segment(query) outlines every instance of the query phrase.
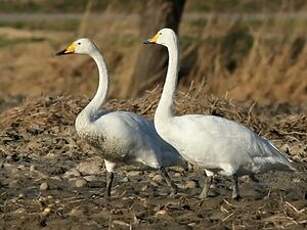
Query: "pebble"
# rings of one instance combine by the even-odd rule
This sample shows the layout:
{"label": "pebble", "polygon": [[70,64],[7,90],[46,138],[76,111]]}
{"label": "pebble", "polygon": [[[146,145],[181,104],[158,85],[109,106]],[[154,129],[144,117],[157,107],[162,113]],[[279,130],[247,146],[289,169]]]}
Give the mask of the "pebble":
{"label": "pebble", "polygon": [[51,176],[53,177],[48,177],[53,180],[62,181],[62,178],[59,176]]}
{"label": "pebble", "polygon": [[87,181],[83,179],[79,179],[75,181],[75,186],[78,188],[85,187],[87,185]]}
{"label": "pebble", "polygon": [[181,173],[176,172],[175,174],[174,172],[174,177],[181,177],[182,176]]}
{"label": "pebble", "polygon": [[121,182],[125,183],[129,182],[129,181],[128,177],[123,177],[121,180]]}
{"label": "pebble", "polygon": [[142,174],[142,172],[140,171],[129,171],[125,174],[128,174],[126,175],[130,177],[137,176],[138,176]]}
{"label": "pebble", "polygon": [[79,172],[83,175],[91,175],[100,174],[102,171],[102,162],[100,161],[94,160],[90,160],[92,161],[86,161],[79,163],[80,164],[76,167]]}
{"label": "pebble", "polygon": [[33,165],[31,165],[30,168],[30,172],[32,172],[36,171],[36,167]]}
{"label": "pebble", "polygon": [[142,187],[141,190],[142,191],[146,191],[148,188],[148,186],[146,185]]}
{"label": "pebble", "polygon": [[150,172],[148,175],[149,178],[152,178],[156,175],[158,174],[155,172]]}
{"label": "pebble", "polygon": [[46,158],[51,159],[55,159],[57,157],[56,154],[52,153],[48,153],[46,156]]}
{"label": "pebble", "polygon": [[195,181],[191,180],[188,181],[187,180],[184,187],[188,189],[196,188],[197,187],[197,183]]}
{"label": "pebble", "polygon": [[24,198],[24,194],[20,193],[18,196],[19,200],[20,199]]}
{"label": "pebble", "polygon": [[159,175],[155,175],[152,179],[154,181],[160,183],[163,181],[163,177],[162,176],[158,174]]}
{"label": "pebble", "polygon": [[155,187],[159,187],[159,185],[155,182],[151,181],[150,184]]}
{"label": "pebble", "polygon": [[81,173],[76,169],[74,168],[70,170],[66,172],[65,172],[63,177],[65,178],[74,177],[80,177],[81,175]]}
{"label": "pebble", "polygon": [[83,178],[88,182],[90,182],[97,181],[97,177],[93,175],[88,175],[90,176],[84,176]]}
{"label": "pebble", "polygon": [[159,210],[161,211],[157,211],[155,214],[155,216],[159,215],[163,215],[167,214],[166,210]]}
{"label": "pebble", "polygon": [[19,165],[17,168],[20,170],[24,170],[25,168],[25,166],[23,165]]}
{"label": "pebble", "polygon": [[40,186],[40,190],[43,191],[47,190],[49,187],[47,182],[43,182]]}
{"label": "pebble", "polygon": [[51,211],[51,209],[52,208],[48,207],[44,209],[42,215],[45,216],[49,215]]}

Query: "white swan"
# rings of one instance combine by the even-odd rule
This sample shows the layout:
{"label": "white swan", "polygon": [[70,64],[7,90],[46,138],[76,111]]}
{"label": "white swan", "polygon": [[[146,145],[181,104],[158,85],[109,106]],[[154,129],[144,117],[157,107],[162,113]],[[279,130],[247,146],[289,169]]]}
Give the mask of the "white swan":
{"label": "white swan", "polygon": [[95,147],[104,159],[107,172],[107,182],[105,195],[110,197],[115,167],[119,164],[129,164],[140,163],[155,169],[159,169],[166,182],[172,188],[172,192],[175,192],[176,186],[170,179],[164,167],[176,165],[183,165],[184,161],[175,149],[160,138],[156,131],[152,122],[134,113],[122,111],[109,112],[101,110],[101,105],[105,102],[108,90],[108,75],[106,65],[102,56],[95,44],[85,37],[77,40],[65,49],[57,53],[57,55],[72,54],[86,54],[93,58],[98,67],[99,77],[98,89],[94,97],[91,101],[76,118],[75,125],[76,130],[79,136]]}
{"label": "white swan", "polygon": [[182,156],[188,161],[205,169],[207,176],[200,198],[207,197],[213,174],[218,173],[222,175],[231,176],[233,180],[233,190],[232,197],[235,199],[239,199],[238,176],[248,175],[255,180],[254,174],[263,173],[272,170],[278,170],[291,171],[296,170],[290,164],[290,160],[284,155],[271,143],[242,125],[233,121],[221,117],[200,115],[195,114],[179,116],[175,116],[173,110],[173,99],[175,92],[177,82],[178,64],[179,59],[177,38],[173,30],[165,28],[157,33],[154,37],[144,42],[160,44],[167,47],[169,55],[169,62],[166,79],[161,98],[156,111],[154,119],[156,130],[163,139],[175,147]]}

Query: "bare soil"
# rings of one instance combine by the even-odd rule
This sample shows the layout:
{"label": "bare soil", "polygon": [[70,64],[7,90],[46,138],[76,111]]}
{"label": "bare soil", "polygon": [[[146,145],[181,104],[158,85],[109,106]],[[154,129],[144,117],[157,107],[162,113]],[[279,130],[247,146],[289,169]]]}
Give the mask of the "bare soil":
{"label": "bare soil", "polygon": [[[274,172],[259,176],[261,184],[257,185],[245,178],[240,179],[242,198],[239,202],[231,200],[230,179],[221,177],[214,178],[216,186],[212,188],[218,195],[204,200],[197,199],[203,183],[203,173],[199,169],[192,167],[187,171],[177,167],[170,169],[170,175],[181,190],[174,198],[169,196],[170,190],[156,171],[141,171],[130,166],[119,169],[116,176],[111,199],[103,198],[105,182],[105,170],[99,154],[77,137],[73,126],[76,115],[88,101],[88,98],[63,96],[49,97],[43,96],[26,99],[22,102],[15,98],[8,98],[1,100],[0,131],[0,229],[153,229],[306,229],[307,225],[307,146],[307,125],[306,108],[282,104],[259,105],[251,103],[237,103],[225,98],[208,97],[196,88],[187,93],[179,92],[177,99],[177,112],[181,114],[193,112],[198,113],[213,114],[229,118],[243,123],[253,130],[270,139],[294,161],[299,172],[293,173],[282,173]],[[160,90],[156,89],[137,100],[111,100],[105,107],[112,110],[129,110],[152,118],[159,96]]]}

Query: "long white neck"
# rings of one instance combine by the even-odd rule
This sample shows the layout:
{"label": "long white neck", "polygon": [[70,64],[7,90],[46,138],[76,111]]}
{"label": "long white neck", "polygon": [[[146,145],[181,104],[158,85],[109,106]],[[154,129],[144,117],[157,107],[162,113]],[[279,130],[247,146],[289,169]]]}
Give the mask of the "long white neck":
{"label": "long white neck", "polygon": [[95,121],[96,117],[97,116],[95,116],[100,109],[102,104],[105,102],[107,96],[108,90],[108,75],[106,65],[104,60],[101,54],[98,50],[98,49],[89,54],[94,60],[98,68],[99,80],[98,87],[95,95],[91,101],[83,110],[80,114],[81,117],[89,122]]}
{"label": "long white neck", "polygon": [[167,74],[161,97],[155,114],[155,121],[167,120],[167,119],[172,117],[173,115],[173,102],[175,94],[176,84],[177,86],[178,70],[178,62],[179,56],[177,40],[175,33],[171,38],[172,38],[167,45],[167,47],[169,55],[169,61],[168,65]]}

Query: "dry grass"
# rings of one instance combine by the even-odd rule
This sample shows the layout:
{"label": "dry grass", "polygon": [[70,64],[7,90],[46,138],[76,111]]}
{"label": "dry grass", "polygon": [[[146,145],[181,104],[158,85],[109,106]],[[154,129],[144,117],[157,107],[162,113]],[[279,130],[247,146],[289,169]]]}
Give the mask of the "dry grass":
{"label": "dry grass", "polygon": [[[192,81],[196,83],[204,83],[206,92],[221,96],[227,94],[232,98],[238,100],[252,99],[259,102],[284,101],[295,103],[305,103],[307,98],[307,77],[305,35],[307,31],[305,25],[305,18],[287,18],[287,4],[281,10],[285,15],[283,19],[279,15],[266,14],[267,18],[254,19],[252,14],[245,18],[237,15],[224,16],[219,14],[203,14],[193,11],[193,5],[188,5],[180,29],[180,38],[182,51],[181,72],[182,86],[188,88]],[[0,34],[2,38],[0,42],[1,81],[0,90],[7,95],[20,95],[61,94],[65,93],[74,94],[88,94],[94,91],[96,84],[96,69],[93,63],[87,59],[79,57],[55,57],[54,53],[81,35],[87,36],[94,39],[103,52],[109,68],[111,77],[111,97],[120,98],[130,97],[129,84],[135,66],[143,63],[136,63],[137,51],[146,47],[141,44],[144,38],[139,35],[139,16],[135,14],[115,13],[109,10],[100,15],[91,13],[92,4],[88,3],[84,14],[80,16],[79,26],[73,30],[59,31],[53,30],[54,26],[48,27],[48,20],[35,30],[31,29],[25,29],[0,28]],[[150,84],[149,88],[156,87]],[[61,22],[56,22],[60,27]]]}
{"label": "dry grass", "polygon": [[[227,97],[220,98],[213,96],[208,96],[204,94],[201,87],[193,87],[187,92],[179,91],[176,102],[176,110],[178,114],[196,113],[203,114],[211,114],[224,117],[244,124],[257,133],[272,140],[293,158],[300,161],[307,161],[306,149],[307,141],[306,136],[307,122],[306,111],[302,108],[285,104],[279,104],[262,106],[255,103],[248,102],[244,104],[240,104],[231,100]],[[36,132],[43,133],[56,127],[55,132],[65,136],[69,132],[70,132],[77,114],[88,101],[84,98],[77,98],[61,96],[55,97],[42,97],[30,98],[25,101],[22,106],[10,109],[1,114],[0,118],[4,136],[6,131],[21,132]],[[155,110],[160,97],[161,89],[157,88],[152,91],[147,92],[144,96],[134,100],[111,100],[103,107],[108,110],[120,110],[131,111],[145,116],[152,119]],[[18,147],[25,149],[25,146]]]}

